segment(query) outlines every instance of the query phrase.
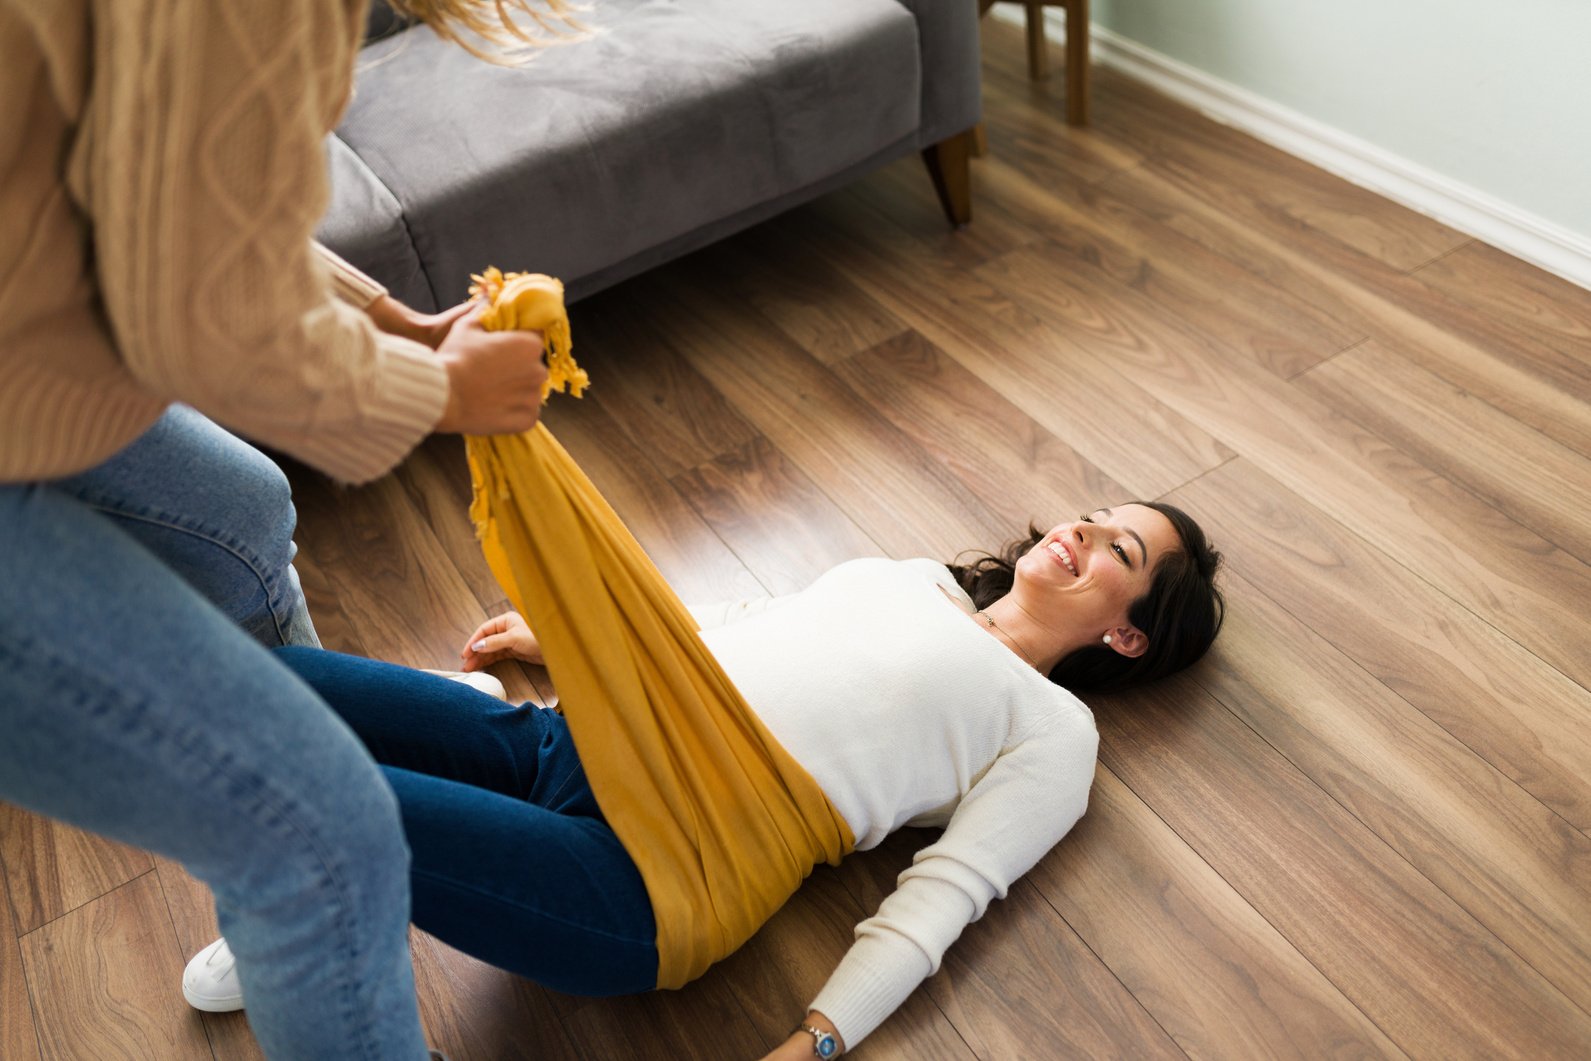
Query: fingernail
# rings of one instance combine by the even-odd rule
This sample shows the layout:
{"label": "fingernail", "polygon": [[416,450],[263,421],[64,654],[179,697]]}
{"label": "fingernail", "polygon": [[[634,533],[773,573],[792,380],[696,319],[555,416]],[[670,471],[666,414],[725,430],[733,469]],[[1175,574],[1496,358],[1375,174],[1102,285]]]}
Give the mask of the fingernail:
{"label": "fingernail", "polygon": [[475,643],[471,647],[474,652],[484,652],[486,648],[486,642],[484,639]]}

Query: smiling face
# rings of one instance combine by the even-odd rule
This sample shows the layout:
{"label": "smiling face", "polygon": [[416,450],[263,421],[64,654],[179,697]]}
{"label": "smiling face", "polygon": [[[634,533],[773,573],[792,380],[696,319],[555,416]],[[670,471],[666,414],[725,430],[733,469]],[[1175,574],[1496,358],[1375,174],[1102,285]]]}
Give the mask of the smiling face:
{"label": "smiling face", "polygon": [[1143,651],[1142,634],[1132,628],[1127,616],[1130,605],[1149,590],[1155,564],[1164,556],[1181,548],[1180,540],[1169,519],[1146,506],[1129,504],[1095,511],[1077,521],[1056,526],[1016,562],[1013,592],[1036,619],[1057,629],[1076,630],[1083,641],[1092,642],[1105,633],[1113,633],[1112,646],[1130,655]]}

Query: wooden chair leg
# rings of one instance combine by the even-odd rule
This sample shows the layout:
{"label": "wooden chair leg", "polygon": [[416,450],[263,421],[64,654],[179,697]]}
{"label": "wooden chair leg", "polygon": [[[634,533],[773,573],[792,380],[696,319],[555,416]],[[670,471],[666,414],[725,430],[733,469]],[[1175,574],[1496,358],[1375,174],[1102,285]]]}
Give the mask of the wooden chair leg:
{"label": "wooden chair leg", "polygon": [[1066,0],[1064,5],[1066,20],[1066,122],[1073,125],[1087,125],[1089,104],[1090,20],[1088,0]]}
{"label": "wooden chair leg", "polygon": [[[1048,67],[1043,12],[1046,4],[1063,6],[1066,18],[1066,122],[1072,125],[1086,125],[1088,121],[1089,97],[1090,8],[1089,0],[1022,0],[1026,15],[1026,34],[1030,79],[1037,81],[1048,79]],[[980,15],[987,12],[996,0],[979,0]],[[974,153],[981,156],[982,148]]]}
{"label": "wooden chair leg", "polygon": [[922,152],[929,174],[947,217],[953,227],[960,228],[971,222],[972,214],[970,175],[970,163],[976,139],[973,129],[968,129],[930,146]]}
{"label": "wooden chair leg", "polygon": [[972,147],[972,156],[976,158],[986,157],[988,153],[988,145],[984,123],[980,122],[972,128],[971,133],[973,142]]}
{"label": "wooden chair leg", "polygon": [[1044,28],[1044,4],[1040,2],[1025,2],[1026,16],[1026,32],[1030,78],[1036,81],[1047,80],[1048,74],[1046,40]]}

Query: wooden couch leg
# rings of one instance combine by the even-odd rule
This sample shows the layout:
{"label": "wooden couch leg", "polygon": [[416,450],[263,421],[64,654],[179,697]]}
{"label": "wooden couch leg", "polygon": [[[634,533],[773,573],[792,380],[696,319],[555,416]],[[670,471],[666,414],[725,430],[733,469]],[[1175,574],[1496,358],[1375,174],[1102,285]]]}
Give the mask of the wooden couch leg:
{"label": "wooden couch leg", "polygon": [[1025,2],[1026,14],[1026,34],[1030,79],[1036,81],[1046,81],[1049,75],[1047,61],[1047,42],[1045,30],[1044,3],[1037,0],[1029,0]]}
{"label": "wooden couch leg", "polygon": [[1064,6],[1066,21],[1066,121],[1072,125],[1084,125],[1088,124],[1090,42],[1091,26],[1088,0],[1067,0]]}
{"label": "wooden couch leg", "polygon": [[972,215],[970,175],[970,160],[975,150],[976,137],[974,129],[968,129],[930,146],[921,153],[942,206],[952,226],[958,228],[970,223]]}

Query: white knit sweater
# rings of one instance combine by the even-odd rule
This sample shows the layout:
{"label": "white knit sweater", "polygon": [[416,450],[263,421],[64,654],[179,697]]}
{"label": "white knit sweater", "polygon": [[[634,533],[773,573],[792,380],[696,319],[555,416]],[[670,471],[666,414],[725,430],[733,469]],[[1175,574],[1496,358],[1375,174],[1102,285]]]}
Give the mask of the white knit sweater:
{"label": "white knit sweater", "polygon": [[862,1041],[938,966],[947,947],[1072,827],[1085,811],[1099,743],[1092,715],[1077,697],[1048,681],[970,619],[972,604],[945,566],[934,561],[865,559],[841,564],[795,595],[691,609],[703,627],[703,639],[742,694],[786,749],[805,767],[853,830],[858,849],[870,849],[903,825],[944,827],[938,840],[920,851],[874,916],[857,925],[856,941],[811,1006],[834,1022],[848,1048]]}

